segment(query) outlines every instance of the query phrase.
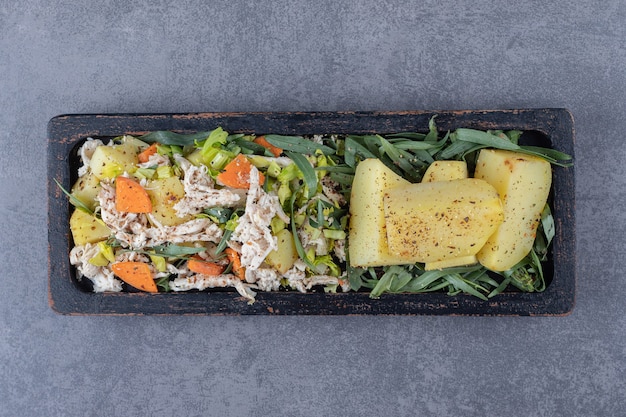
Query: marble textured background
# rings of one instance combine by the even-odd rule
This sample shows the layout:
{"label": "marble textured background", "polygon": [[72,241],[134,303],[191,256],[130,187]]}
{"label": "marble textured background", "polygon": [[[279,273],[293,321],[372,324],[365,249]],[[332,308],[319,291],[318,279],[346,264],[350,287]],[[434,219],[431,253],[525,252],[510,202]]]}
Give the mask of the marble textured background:
{"label": "marble textured background", "polygon": [[[25,0],[0,2],[0,284],[0,416],[256,416],[363,415],[484,416],[619,416],[626,410],[626,290],[622,262],[626,253],[626,175],[623,137],[626,127],[626,3],[618,0],[577,2],[559,1],[328,1],[106,1],[90,2]],[[560,318],[374,317],[63,317],[52,312],[47,302],[45,153],[47,120],[60,113],[303,110],[365,110],[517,108],[522,107],[568,107],[576,118],[578,300],[573,314]]]}

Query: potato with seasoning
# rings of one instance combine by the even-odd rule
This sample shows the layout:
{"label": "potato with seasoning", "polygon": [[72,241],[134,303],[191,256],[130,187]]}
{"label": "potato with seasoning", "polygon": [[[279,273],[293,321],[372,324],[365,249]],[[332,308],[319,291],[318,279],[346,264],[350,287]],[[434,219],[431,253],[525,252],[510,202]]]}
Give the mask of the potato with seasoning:
{"label": "potato with seasoning", "polygon": [[503,271],[511,268],[524,258],[531,250],[535,239],[541,213],[547,201],[551,185],[551,168],[550,163],[541,158],[510,151],[487,149],[482,149],[478,158],[474,176],[484,180],[489,183],[497,190],[503,203],[504,213],[504,221],[486,243],[477,256],[480,263],[487,268],[496,271]]}
{"label": "potato with seasoning", "polygon": [[389,253],[399,259],[405,264],[438,262],[475,255],[503,220],[502,204],[495,188],[482,179],[464,179],[426,183],[410,184],[389,189],[384,192],[384,209]]}
{"label": "potato with seasoning", "polygon": [[287,229],[283,229],[276,234],[278,249],[272,251],[266,256],[265,261],[268,264],[273,267],[282,274],[288,271],[293,265],[298,258],[298,254],[296,248],[292,233]]}
{"label": "potato with seasoning", "polygon": [[192,219],[193,217],[188,215],[183,217],[178,216],[174,207],[185,195],[184,187],[181,180],[175,176],[159,179],[150,181],[146,187],[146,190],[152,202],[152,216],[161,224],[167,226],[176,226]]}
{"label": "potato with seasoning", "polygon": [[390,253],[387,246],[387,232],[385,226],[385,216],[383,204],[383,198],[385,191],[396,186],[409,185],[408,181],[396,174],[378,159],[366,159],[357,165],[351,192],[350,208],[349,243],[348,247],[350,265],[360,267],[390,265],[402,263],[399,259]]}
{"label": "potato with seasoning", "polygon": [[82,210],[76,209],[72,214],[69,221],[71,231],[75,245],[84,245],[88,243],[95,243],[107,239],[111,234],[111,230],[100,220],[93,215],[89,214]]}
{"label": "potato with seasoning", "polygon": [[[466,161],[446,160],[437,160],[430,164],[428,168],[424,174],[421,182],[424,183],[440,181],[447,181],[468,178],[468,170]],[[470,265],[478,262],[475,255],[469,255],[437,261],[424,263],[424,270],[434,270],[457,266]]]}
{"label": "potato with seasoning", "polygon": [[90,161],[89,168],[98,179],[111,179],[117,177],[125,172],[132,173],[137,169],[138,157],[138,147],[131,143],[125,143],[120,145],[108,146],[100,146],[95,149]]}
{"label": "potato with seasoning", "polygon": [[97,197],[101,189],[100,180],[91,172],[88,173],[79,178],[73,186],[70,193],[79,200],[86,206],[93,211],[98,204]]}
{"label": "potato with seasoning", "polygon": [[444,181],[468,178],[468,172],[467,163],[464,161],[438,160],[429,165],[429,166],[424,174],[421,182],[425,183],[428,182]]}

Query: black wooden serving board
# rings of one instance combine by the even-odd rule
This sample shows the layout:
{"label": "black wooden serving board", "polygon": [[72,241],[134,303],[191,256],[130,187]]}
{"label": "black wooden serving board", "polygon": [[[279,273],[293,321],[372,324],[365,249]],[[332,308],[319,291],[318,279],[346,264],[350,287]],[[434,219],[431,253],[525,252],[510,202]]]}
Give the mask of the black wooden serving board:
{"label": "black wooden serving board", "polygon": [[566,315],[574,307],[576,278],[575,237],[575,168],[553,167],[552,207],[556,228],[550,264],[547,268],[549,286],[543,293],[504,292],[486,302],[469,295],[450,296],[440,293],[383,295],[380,299],[370,299],[367,293],[339,293],[335,294],[286,292],[258,292],[255,303],[249,304],[234,291],[219,291],[151,294],[136,292],[110,293],[91,293],[80,286],[68,258],[72,243],[68,220],[72,209],[67,199],[55,183],[55,178],[68,190],[76,178],[77,158],[72,153],[76,144],[88,137],[112,137],[125,134],[139,135],[158,130],[168,130],[184,133],[211,130],[219,126],[230,132],[241,133],[299,135],[332,133],[343,134],[389,133],[413,131],[427,132],[429,119],[436,114],[437,129],[445,131],[462,127],[480,129],[516,129],[528,131],[544,146],[549,146],[574,156],[574,128],[572,115],[566,109],[519,109],[513,110],[415,111],[389,112],[308,112],[232,113],[142,114],[100,114],[64,115],[53,118],[48,125],[48,214],[49,302],[54,311],[64,314],[135,315],[238,315],[242,314],[287,315],[502,315]]}

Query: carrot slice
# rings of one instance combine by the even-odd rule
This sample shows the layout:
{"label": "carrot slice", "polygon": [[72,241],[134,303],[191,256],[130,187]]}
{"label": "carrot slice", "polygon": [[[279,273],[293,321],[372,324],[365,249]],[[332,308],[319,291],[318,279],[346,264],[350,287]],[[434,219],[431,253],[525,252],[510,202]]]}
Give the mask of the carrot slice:
{"label": "carrot slice", "polygon": [[200,258],[192,257],[187,263],[188,268],[193,272],[205,275],[211,276],[215,276],[219,275],[223,272],[225,268],[221,265],[212,262],[206,261]]}
{"label": "carrot slice", "polygon": [[242,280],[246,279],[245,278],[245,268],[241,264],[240,256],[234,249],[230,248],[226,248],[224,251],[227,256],[228,260],[232,263],[232,270],[234,274]]}
{"label": "carrot slice", "polygon": [[268,142],[264,136],[260,136],[256,138],[252,141],[264,147],[270,151],[275,157],[279,157],[282,153],[283,149],[280,148],[273,145]]}
{"label": "carrot slice", "polygon": [[140,163],[144,163],[149,161],[150,156],[156,153],[157,151],[157,143],[154,143],[140,153],[138,155],[138,159]]}
{"label": "carrot slice", "polygon": [[148,292],[154,293],[159,292],[153,278],[148,264],[140,262],[134,262],[128,261],[126,262],[120,262],[116,263],[111,266],[113,272],[126,283],[138,289]]}
{"label": "carrot slice", "polygon": [[[217,175],[217,180],[222,184],[229,187],[240,189],[249,189],[250,185],[250,172],[252,165],[248,159],[243,154],[239,154],[225,166],[224,171]],[[263,174],[259,172],[259,178],[261,186],[264,182],[265,178]]]}
{"label": "carrot slice", "polygon": [[116,177],[116,209],[121,212],[142,213],[150,213],[152,210],[152,203],[148,194],[144,188],[137,182],[129,178],[121,176]]}

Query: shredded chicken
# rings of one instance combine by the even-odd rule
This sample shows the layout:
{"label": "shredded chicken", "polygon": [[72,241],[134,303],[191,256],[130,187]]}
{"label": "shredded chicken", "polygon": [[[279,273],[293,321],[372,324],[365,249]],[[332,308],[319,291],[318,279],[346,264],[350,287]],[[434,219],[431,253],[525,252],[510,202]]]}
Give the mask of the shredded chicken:
{"label": "shredded chicken", "polygon": [[79,150],[79,154],[82,162],[82,166],[78,170],[79,178],[87,174],[91,158],[96,148],[103,145],[103,142],[98,139],[88,138],[84,143]]}
{"label": "shredded chicken", "polygon": [[248,268],[245,273],[246,282],[256,284],[259,290],[264,291],[275,291],[279,289],[280,285],[280,278],[279,272],[272,268],[260,268],[256,269]]}
{"label": "shredded chicken", "polygon": [[326,275],[315,275],[307,278],[306,281],[306,289],[309,290],[314,286],[319,285],[324,285],[339,284],[339,278],[334,276]]}
{"label": "shredded chicken", "polygon": [[250,172],[250,186],[246,201],[245,211],[233,233],[231,239],[241,244],[241,263],[244,268],[258,269],[268,253],[278,248],[277,239],[272,235],[269,227],[272,219],[277,216],[287,224],[290,218],[284,213],[277,196],[267,194],[260,185],[259,171],[253,165]]}
{"label": "shredded chicken", "polygon": [[213,180],[208,174],[208,169],[205,165],[199,166],[194,166],[186,159],[179,155],[175,155],[176,160],[179,164],[184,174],[183,185],[185,192],[185,196],[174,207],[179,217],[183,217],[189,214],[199,214],[204,208],[213,207],[235,207],[240,205],[245,194],[245,190],[240,191],[226,188],[220,189],[215,189]]}
{"label": "shredded chicken", "polygon": [[[201,241],[219,242],[223,233],[221,229],[208,218],[194,219],[176,226],[163,226],[151,215],[118,212],[115,207],[115,186],[103,180],[101,190],[98,196],[101,209],[101,216],[106,225],[112,230],[116,239],[126,246],[137,249],[164,244],[168,242],[177,243]],[[148,215],[155,226],[151,228],[148,221]]]}
{"label": "shredded chicken", "polygon": [[344,195],[340,191],[341,188],[339,184],[328,176],[321,177],[321,181],[323,193],[333,204],[341,206],[345,205],[347,203]]}
{"label": "shredded chicken", "polygon": [[137,164],[141,168],[149,168],[157,166],[158,167],[167,166],[171,166],[170,160],[168,156],[159,154],[160,153],[155,153],[150,156],[147,162]]}
{"label": "shredded chicken", "polygon": [[335,284],[339,285],[344,292],[349,290],[349,285],[347,280],[329,275],[315,275],[307,277],[305,273],[306,265],[300,258],[294,264],[292,268],[285,273],[284,276],[288,281],[289,285],[300,292],[305,293],[317,285],[331,285]]}
{"label": "shredded chicken", "polygon": [[294,288],[300,292],[305,293],[306,291],[306,285],[304,282],[306,275],[305,273],[306,265],[300,258],[294,264],[284,275],[285,279],[286,277],[290,286],[290,287]]}
{"label": "shredded chicken", "polygon": [[340,262],[345,262],[346,260],[346,255],[345,250],[346,240],[344,239],[339,239],[334,241],[334,248],[333,250],[335,255]]}
{"label": "shredded chicken", "polygon": [[279,167],[283,168],[294,163],[289,157],[265,157],[266,160],[270,163],[275,162]]}
{"label": "shredded chicken", "polygon": [[114,277],[114,275],[110,268],[106,267],[98,267],[88,262],[99,253],[98,245],[88,243],[85,245],[75,246],[70,252],[70,263],[76,267],[79,274],[79,279],[83,276],[88,278],[93,284],[93,292],[118,292],[122,291],[122,282]]}
{"label": "shredded chicken", "polygon": [[315,247],[315,251],[316,255],[320,256],[324,255],[328,253],[328,241],[321,232],[316,238],[313,238],[303,227],[298,230],[298,235],[302,243],[303,247],[307,248],[311,247]]}
{"label": "shredded chicken", "polygon": [[244,283],[238,278],[230,274],[226,274],[215,276],[211,276],[200,274],[194,274],[186,275],[182,272],[177,279],[172,280],[169,284],[172,291],[187,291],[195,289],[201,291],[210,288],[221,288],[234,287],[241,296],[249,300],[250,303],[254,302],[254,298],[256,294],[253,290],[255,286]]}

